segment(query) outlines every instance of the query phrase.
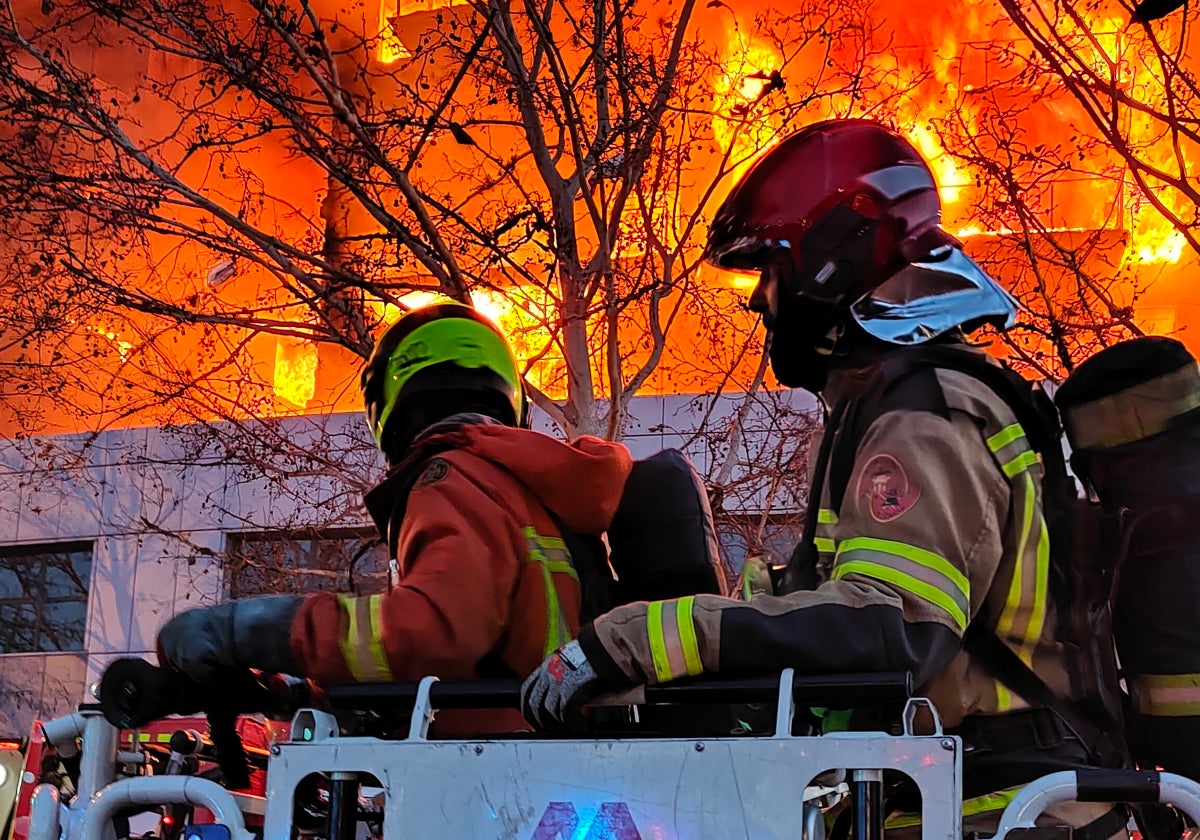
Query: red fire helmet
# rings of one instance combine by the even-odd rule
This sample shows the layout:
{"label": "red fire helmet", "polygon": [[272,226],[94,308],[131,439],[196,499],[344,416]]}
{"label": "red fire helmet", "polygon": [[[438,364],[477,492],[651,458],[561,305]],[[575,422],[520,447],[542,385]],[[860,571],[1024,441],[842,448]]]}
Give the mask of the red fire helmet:
{"label": "red fire helmet", "polygon": [[705,257],[717,266],[742,271],[762,271],[772,264],[779,268],[779,297],[801,301],[852,317],[870,334],[889,343],[912,344],[924,342],[953,328],[989,322],[1010,327],[1016,312],[1016,302],[962,252],[960,243],[940,227],[941,206],[937,185],[927,163],[906,139],[879,123],[861,118],[819,122],[790,135],[756,161],[719,208],[710,229]]}

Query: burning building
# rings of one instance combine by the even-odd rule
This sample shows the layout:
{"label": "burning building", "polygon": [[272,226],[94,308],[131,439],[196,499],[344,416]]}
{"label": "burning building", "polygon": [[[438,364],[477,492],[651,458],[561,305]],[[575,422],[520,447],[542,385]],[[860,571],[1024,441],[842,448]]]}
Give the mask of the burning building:
{"label": "burning building", "polygon": [[359,494],[380,471],[355,412],[357,370],[375,332],[405,307],[437,293],[467,294],[514,337],[548,432],[620,435],[641,455],[665,445],[685,446],[724,498],[732,553],[776,547],[794,516],[811,402],[776,389],[759,363],[762,335],[740,304],[749,284],[698,261],[707,219],[734,179],[783,133],[821,118],[867,114],[894,123],[928,156],[940,181],[946,227],[1029,307],[1017,331],[994,350],[1051,377],[1098,345],[1138,330],[1176,334],[1192,347],[1195,206],[1190,178],[1192,95],[1179,23],[1127,29],[1121,10],[993,0],[946,5],[806,2],[782,12],[763,2],[557,4],[544,22],[513,6],[433,0],[223,4],[8,0],[0,72],[0,168],[9,273],[0,325],[0,425],[8,439],[0,464],[9,528],[0,535],[12,582],[0,600],[0,625],[28,629],[0,642],[0,703],[10,683],[25,715],[70,700],[111,654],[151,651],[155,630],[170,613],[198,602],[273,588],[286,576],[310,586],[345,584],[344,558],[362,554],[355,585],[375,585],[383,567],[367,539]]}

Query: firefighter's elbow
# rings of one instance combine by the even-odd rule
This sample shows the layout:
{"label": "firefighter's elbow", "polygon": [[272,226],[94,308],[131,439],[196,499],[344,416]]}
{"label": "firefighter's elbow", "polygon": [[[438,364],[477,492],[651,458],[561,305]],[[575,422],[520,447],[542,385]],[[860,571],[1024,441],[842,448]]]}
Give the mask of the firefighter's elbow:
{"label": "firefighter's elbow", "polygon": [[899,669],[910,671],[916,686],[924,685],[947,666],[961,648],[961,638],[953,629],[939,622],[927,621],[905,624],[897,645],[893,647]]}

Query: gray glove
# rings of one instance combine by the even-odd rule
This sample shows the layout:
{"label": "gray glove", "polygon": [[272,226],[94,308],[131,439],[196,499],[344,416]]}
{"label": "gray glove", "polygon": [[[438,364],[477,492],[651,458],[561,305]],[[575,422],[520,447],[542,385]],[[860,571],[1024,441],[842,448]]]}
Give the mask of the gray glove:
{"label": "gray glove", "polygon": [[523,683],[521,694],[521,710],[527,721],[537,729],[556,734],[580,734],[585,726],[580,707],[597,692],[600,686],[598,676],[577,641],[571,641],[546,659]]}
{"label": "gray glove", "polygon": [[277,595],[230,601],[217,606],[193,609],[175,616],[158,633],[158,652],[161,666],[175,668],[200,684],[211,682],[217,670],[223,668],[253,668],[267,672],[301,676],[291,654],[291,626],[305,597],[294,595]]}

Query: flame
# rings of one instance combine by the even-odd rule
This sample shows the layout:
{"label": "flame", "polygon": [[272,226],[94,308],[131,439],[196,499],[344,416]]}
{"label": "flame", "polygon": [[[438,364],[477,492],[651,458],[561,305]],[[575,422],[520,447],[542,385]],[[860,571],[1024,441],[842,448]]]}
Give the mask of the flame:
{"label": "flame", "polygon": [[1167,231],[1164,237],[1156,243],[1153,239],[1145,238],[1137,251],[1137,258],[1140,263],[1145,264],[1165,263],[1172,264],[1178,263],[1187,244],[1185,236],[1178,230],[1172,229]]}
{"label": "flame", "polygon": [[401,14],[399,7],[404,0],[380,0],[378,24],[379,28],[378,41],[376,49],[376,56],[378,61],[383,64],[391,64],[403,59],[411,57],[411,53],[400,39],[396,31],[396,24]]}
{"label": "flame", "polygon": [[[1125,172],[1124,163],[1110,148],[1083,149],[1095,132],[1069,93],[1043,90],[1045,80],[1024,73],[1029,44],[994,3],[972,0],[949,9],[910,0],[878,0],[868,17],[880,27],[874,43],[856,62],[831,29],[828,50],[835,64],[813,61],[796,43],[776,38],[769,21],[748,6],[731,0],[701,33],[703,57],[716,51],[722,64],[711,68],[702,60],[704,93],[712,93],[711,137],[736,179],[786,131],[832,116],[867,115],[896,124],[929,162],[946,208],[946,226],[962,238],[1014,235],[1025,228],[996,196],[996,173],[964,162],[946,151],[960,152],[958,135],[976,141],[1004,120],[1005,96],[1020,104],[1021,117],[1011,126],[1011,150],[1035,161],[1018,162],[1019,186],[1043,178],[1026,196],[1040,229],[1049,233],[1106,230],[1106,240],[1118,244],[1100,274],[1121,301],[1137,298],[1137,321],[1156,333],[1181,329],[1196,311],[1184,271],[1170,272],[1171,266],[1196,262],[1187,239],[1164,218],[1150,198],[1189,221],[1195,210],[1169,185],[1151,183],[1148,194]],[[647,384],[647,389],[704,391],[721,382],[723,359],[711,312],[734,313],[734,301],[754,288],[756,277],[702,267],[699,283],[719,291],[692,313],[683,308],[663,359],[669,359]],[[500,326],[529,370],[528,380],[556,398],[563,391],[565,361],[553,338],[562,312],[546,291],[496,281],[499,290],[474,290],[475,306]],[[1087,24],[1077,29],[1065,14],[1054,20],[1061,35],[1084,60],[1084,71],[1116,80],[1140,101],[1161,100],[1164,80],[1153,77],[1142,59],[1150,50],[1143,35],[1120,20],[1072,0]],[[327,174],[290,150],[246,154],[247,167],[277,178],[267,199],[292,202],[288,212],[262,215],[264,228],[286,241],[301,241],[310,231],[295,209],[311,199]],[[378,8],[367,7],[359,23],[371,35],[374,59],[385,65],[407,60],[418,33],[434,29],[431,11],[464,5],[466,0],[381,0]],[[280,398],[275,410],[316,409],[318,357],[316,345],[297,337],[276,340],[273,379],[270,356],[252,381]],[[1169,134],[1134,108],[1126,108],[1121,125],[1150,167],[1198,172],[1189,160],[1178,160]],[[92,343],[105,351],[99,364],[133,373],[142,359],[127,337],[144,334],[123,324],[87,326]],[[861,71],[862,88],[834,87],[807,102],[805,84],[828,67]],[[474,188],[467,178],[455,178],[456,157],[424,158],[426,177],[453,190]],[[635,223],[620,232],[618,254],[632,262],[644,249],[644,234]],[[1037,169],[1038,146],[1059,146],[1070,165]],[[708,185],[700,176],[680,186],[682,208],[700,199]],[[716,161],[711,144],[698,140],[687,151],[695,155],[697,172]],[[353,371],[321,369],[322,398],[339,381],[352,381]],[[1166,299],[1167,281],[1158,284],[1159,300],[1133,294],[1159,273],[1175,284]],[[146,97],[131,116],[151,125],[163,116],[148,109],[165,107]],[[396,320],[403,308],[379,303],[372,310],[382,324]],[[430,302],[437,294],[421,290],[401,298],[407,307]],[[773,71],[788,79],[787,94],[767,91]],[[634,364],[644,347],[620,345],[622,360]],[[238,282],[222,294],[251,294],[254,282]],[[350,388],[337,407],[353,407],[358,395]],[[498,149],[507,156],[515,135],[496,131],[506,145]],[[588,321],[600,355],[605,334]],[[459,105],[473,107],[466,84]],[[296,175],[307,167],[313,171],[311,183]],[[642,318],[635,305],[621,317]],[[85,59],[94,46],[78,43]],[[1156,31],[1167,32],[1173,24],[1165,20]],[[980,248],[1009,244],[978,241]],[[465,146],[454,155],[477,154]],[[480,134],[479,145],[495,142]],[[370,84],[389,75],[373,74]]]}
{"label": "flame", "polygon": [[[122,339],[120,331],[101,325],[86,323],[82,325],[84,332],[96,334],[106,339],[113,344],[116,349],[121,363],[129,361],[129,351],[133,349],[133,343]],[[67,322],[72,325],[76,325],[80,323],[76,318],[68,317]]]}
{"label": "flame", "polygon": [[412,54],[399,37],[397,30],[404,23],[404,18],[423,13],[451,7],[469,4],[470,0],[380,0],[379,13],[379,32],[376,53],[377,60],[383,64],[392,64],[402,59],[412,58]]}
{"label": "flame", "polygon": [[1126,22],[1120,19],[1111,17],[1104,17],[1096,20],[1089,33],[1069,32],[1069,41],[1093,73],[1103,80],[1116,82],[1122,85],[1128,85],[1132,80],[1132,64],[1125,56],[1125,49],[1128,45],[1123,38]]}
{"label": "flame", "polygon": [[293,405],[301,408],[305,407],[315,394],[318,359],[318,351],[315,343],[309,340],[282,336],[277,341],[275,358],[273,388],[275,394],[281,399]]}
{"label": "flame", "polygon": [[960,200],[963,186],[971,181],[970,177],[943,148],[940,140],[929,125],[914,125],[905,132],[908,139],[913,143],[932,169],[939,188],[939,194],[944,205],[954,204]]}
{"label": "flame", "polygon": [[[546,291],[538,287],[512,286],[502,291],[489,289],[473,289],[471,293],[473,307],[496,325],[509,343],[519,363],[524,364],[535,357],[539,360],[526,372],[526,379],[540,389],[555,397],[561,396],[555,382],[564,364],[558,348],[545,348],[549,335],[546,326],[555,316],[555,305]],[[440,293],[416,289],[399,297],[400,306],[379,302],[368,304],[382,323],[391,324],[400,318],[405,311],[445,299]]]}
{"label": "flame", "polygon": [[728,153],[733,163],[732,173],[735,180],[747,169],[756,157],[778,141],[778,126],[755,111],[755,106],[767,88],[770,72],[780,70],[781,58],[774,47],[737,27],[729,36],[726,46],[727,58],[724,70],[714,81],[714,114],[712,129],[722,153]]}

